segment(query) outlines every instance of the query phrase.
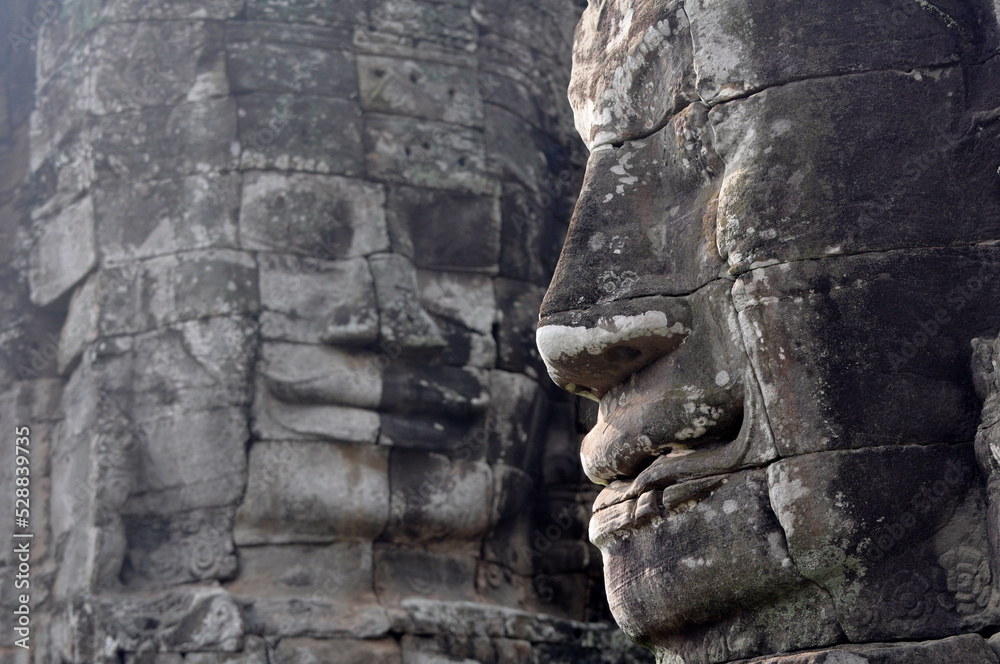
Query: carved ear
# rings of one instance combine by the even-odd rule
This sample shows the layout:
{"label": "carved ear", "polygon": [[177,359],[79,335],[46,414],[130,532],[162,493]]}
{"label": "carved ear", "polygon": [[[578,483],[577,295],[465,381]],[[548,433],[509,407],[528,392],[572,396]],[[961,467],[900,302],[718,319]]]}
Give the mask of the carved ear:
{"label": "carved ear", "polygon": [[975,389],[979,398],[985,401],[990,394],[997,389],[996,379],[997,371],[995,355],[996,339],[975,338],[971,340],[973,351],[971,362]]}

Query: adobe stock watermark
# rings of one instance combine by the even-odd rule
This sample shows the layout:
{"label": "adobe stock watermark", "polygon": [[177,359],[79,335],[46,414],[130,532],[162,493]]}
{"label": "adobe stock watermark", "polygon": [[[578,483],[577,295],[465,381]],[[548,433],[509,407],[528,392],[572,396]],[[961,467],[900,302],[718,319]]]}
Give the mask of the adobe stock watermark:
{"label": "adobe stock watermark", "polygon": [[29,48],[32,42],[38,35],[42,27],[58,15],[62,8],[62,0],[44,0],[36,11],[29,15],[24,15],[17,26],[7,34],[7,39],[12,51],[16,53],[23,48]]}

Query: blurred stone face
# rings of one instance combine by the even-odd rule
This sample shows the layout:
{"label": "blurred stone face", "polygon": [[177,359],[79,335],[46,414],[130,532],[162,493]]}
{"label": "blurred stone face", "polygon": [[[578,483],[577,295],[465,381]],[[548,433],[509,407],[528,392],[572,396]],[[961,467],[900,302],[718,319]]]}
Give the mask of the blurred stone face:
{"label": "blurred stone face", "polygon": [[589,478],[607,487],[596,501],[590,536],[603,551],[608,595],[614,615],[625,631],[670,662],[715,662],[839,643],[938,638],[997,624],[996,562],[988,542],[985,492],[971,446],[982,406],[973,389],[970,341],[1000,329],[1000,186],[995,163],[997,66],[985,56],[997,41],[993,5],[963,1],[926,9],[909,5],[738,1],[634,3],[624,0],[590,5],[577,30],[570,96],[579,132],[591,149],[585,181],[559,264],[542,306],[536,341],[555,383],[600,403],[598,423],[583,442],[582,461]]}

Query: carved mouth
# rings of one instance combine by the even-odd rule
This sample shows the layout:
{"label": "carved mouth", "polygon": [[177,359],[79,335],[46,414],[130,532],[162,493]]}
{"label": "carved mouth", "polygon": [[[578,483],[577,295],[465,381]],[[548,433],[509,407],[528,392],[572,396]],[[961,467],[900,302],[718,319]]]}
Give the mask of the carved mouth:
{"label": "carved mouth", "polygon": [[666,520],[692,507],[726,481],[726,476],[742,466],[749,446],[749,427],[745,417],[745,395],[740,381],[730,381],[704,388],[688,385],[678,388],[664,388],[664,371],[654,365],[612,389],[603,398],[598,422],[584,440],[581,456],[588,475],[591,479],[608,485],[595,500],[591,522],[591,541],[599,546],[627,538],[630,533],[651,523]]}

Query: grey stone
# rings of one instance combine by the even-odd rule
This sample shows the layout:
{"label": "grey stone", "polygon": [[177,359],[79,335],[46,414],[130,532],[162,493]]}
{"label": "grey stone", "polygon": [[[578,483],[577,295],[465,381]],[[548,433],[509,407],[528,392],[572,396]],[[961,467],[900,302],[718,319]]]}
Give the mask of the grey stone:
{"label": "grey stone", "polygon": [[543,306],[543,314],[649,295],[690,293],[718,276],[724,266],[714,246],[705,239],[705,225],[713,226],[715,217],[714,191],[724,166],[714,153],[706,108],[695,103],[654,134],[640,140],[624,142],[620,147],[605,146],[591,152],[584,184],[562,255],[580,258],[569,267],[557,266]]}
{"label": "grey stone", "polygon": [[[135,452],[139,455],[135,477],[136,486],[124,508],[129,512],[140,514],[167,514],[203,507],[233,505],[242,493],[246,482],[246,463],[245,448],[249,435],[244,406],[187,412],[141,423],[141,436]],[[179,445],[179,441],[185,441],[187,445]]]}
{"label": "grey stone", "polygon": [[403,256],[394,254],[372,256],[370,263],[374,279],[380,316],[380,335],[384,344],[390,344],[397,348],[410,349],[434,349],[447,345],[438,326],[419,302],[416,272],[411,262]]}
{"label": "grey stone", "polygon": [[[716,137],[715,148],[728,168],[719,193],[717,244],[733,274],[773,263],[843,254],[977,242],[994,237],[1000,210],[994,193],[995,169],[979,155],[978,142],[995,140],[987,129],[975,142],[967,137],[966,126],[977,122],[957,99],[971,93],[958,66],[935,70],[887,71],[790,83],[713,109],[709,117]],[[874,91],[900,101],[900,114],[866,104]],[[810,150],[802,150],[801,136],[811,136]],[[838,107],[833,100],[858,100]],[[873,150],[873,144],[900,147]]]}
{"label": "grey stone", "polygon": [[324,661],[337,661],[346,664],[401,664],[402,660],[398,643],[394,639],[376,640],[357,640],[347,639],[321,640],[306,638],[282,639],[274,653],[275,664],[317,664]]}
{"label": "grey stone", "polygon": [[494,197],[466,195],[444,190],[395,186],[390,188],[387,205],[387,219],[394,252],[401,253],[412,259],[418,268],[429,269],[483,272],[494,274],[498,271],[498,257],[501,250],[500,240],[501,212],[498,202]]}
{"label": "grey stone", "polygon": [[60,333],[58,363],[59,374],[65,374],[70,365],[78,358],[88,344],[97,340],[100,314],[98,294],[99,281],[96,275],[92,275],[72,294],[65,323]]}
{"label": "grey stone", "polygon": [[935,641],[916,643],[906,643],[864,644],[845,646],[840,646],[833,650],[752,660],[756,664],[935,664],[939,662],[960,662],[972,664],[994,664],[997,660],[995,655],[990,651],[982,637],[972,634],[968,634]]}
{"label": "grey stone", "polygon": [[946,637],[995,620],[996,595],[993,566],[989,558],[984,515],[986,501],[970,445],[933,445],[883,448],[805,455],[773,463],[768,469],[771,500],[788,542],[789,552],[801,573],[828,591],[837,606],[838,619],[849,639],[855,642]]}
{"label": "grey stone", "polygon": [[[259,377],[253,407],[252,431],[257,438],[267,440],[297,441],[302,440],[323,440],[367,444],[373,444],[378,440],[380,425],[380,414],[369,409],[332,404],[298,403],[283,401],[270,392],[263,377]],[[378,377],[373,368],[373,377]]]}
{"label": "grey stone", "polygon": [[461,368],[447,367],[421,367],[408,363],[396,362],[388,366],[384,371],[380,408],[385,411],[402,414],[425,415],[439,415],[448,418],[461,418],[473,416],[484,411],[490,403],[491,386],[488,373],[483,370],[465,367]]}
{"label": "grey stone", "polygon": [[612,3],[605,12],[591,6],[583,15],[576,36],[570,97],[580,135],[591,149],[601,145],[644,136],[658,129],[683,107],[697,99],[690,26],[683,2],[652,2],[637,8],[624,3]]}
{"label": "grey stone", "polygon": [[100,332],[102,336],[145,331],[157,326],[191,319],[255,313],[259,307],[257,264],[248,253],[229,250],[208,250],[187,253],[182,261],[174,254],[135,263],[127,263],[107,268],[100,273],[99,295],[101,311]]}
{"label": "grey stone", "polygon": [[306,24],[344,28],[363,23],[366,17],[366,3],[362,0],[342,0],[334,5],[329,4],[322,0],[246,0],[246,11],[248,20],[265,20],[279,22]]}
{"label": "grey stone", "polygon": [[186,102],[195,102],[229,94],[226,72],[225,46],[220,25],[212,22],[188,22],[130,21],[104,24],[97,29],[89,41],[92,55],[88,70],[92,83],[93,94],[89,111],[99,116],[159,106],[172,106]]}
{"label": "grey stone", "polygon": [[488,276],[427,270],[417,270],[417,284],[420,301],[426,311],[437,316],[444,318],[483,335],[490,334],[496,317],[497,306],[492,279]]}
{"label": "grey stone", "polygon": [[475,601],[477,596],[476,589],[476,579],[477,559],[471,556],[456,555],[446,551],[436,552],[389,544],[377,544],[375,550],[375,588],[381,601],[387,604],[397,604],[404,599],[412,597],[421,597],[452,601]]}
{"label": "grey stone", "polygon": [[215,248],[235,248],[240,198],[240,176],[216,173],[190,176],[179,179],[144,182],[111,181],[95,186],[94,200],[98,242],[105,260],[118,262],[189,250]]}
{"label": "grey stone", "polygon": [[480,133],[470,129],[443,123],[384,115],[372,114],[366,118],[366,161],[369,175],[381,181],[433,188],[451,189],[474,194],[495,194],[497,188],[487,169],[484,140]]}
{"label": "grey stone", "polygon": [[500,246],[500,274],[505,277],[532,282],[544,288],[550,281],[560,249],[565,238],[565,228],[558,220],[558,210],[552,203],[552,198],[530,191],[518,183],[504,182],[501,200],[502,212],[502,226]]}
{"label": "grey stone", "polygon": [[379,317],[372,274],[367,262],[361,258],[342,261],[327,261],[261,252],[258,256],[260,266],[261,334],[263,338],[300,343],[367,344],[377,340],[379,332]]}
{"label": "grey stone", "polygon": [[365,41],[377,48],[383,44],[409,47],[419,51],[431,46],[446,51],[474,51],[477,34],[476,28],[466,3],[441,3],[427,4],[414,0],[374,0],[370,3],[369,34],[365,35]]}
{"label": "grey stone", "polygon": [[332,176],[305,174],[262,173],[248,173],[244,179],[240,220],[241,245],[248,249],[283,251],[324,260],[352,258],[387,250],[389,243],[385,220],[384,195],[381,187],[360,181]]}
{"label": "grey stone", "polygon": [[344,541],[325,545],[297,545],[293,544],[249,546],[240,548],[240,575],[225,585],[228,591],[243,598],[262,597],[290,597],[322,601],[335,601],[373,602],[373,557],[371,541]]}
{"label": "grey stone", "polygon": [[59,212],[55,216],[35,222],[40,232],[31,255],[29,277],[32,302],[39,306],[48,305],[63,295],[83,278],[96,264],[97,258],[94,240],[94,214],[93,199],[89,195]]}
{"label": "grey stone", "polygon": [[90,608],[107,629],[109,641],[98,644],[99,651],[114,653],[116,649],[127,651],[151,650],[163,652],[239,652],[245,645],[244,630],[245,626],[239,608],[228,594],[220,589],[195,588],[168,592],[144,597],[106,598],[95,600]]}
{"label": "grey stone", "polygon": [[359,603],[339,604],[317,599],[256,598],[243,603],[249,629],[266,637],[286,639],[290,637],[312,637],[328,639],[354,638],[359,639],[378,639],[386,636],[391,625],[386,608],[374,603]]}
{"label": "grey stone", "polygon": [[130,588],[162,587],[212,579],[227,579],[237,572],[237,559],[232,537],[234,509],[230,508],[212,508],[189,511],[176,514],[155,514],[125,515],[124,522],[127,551],[121,574],[123,583]]}
{"label": "grey stone", "polygon": [[[996,38],[990,34],[996,29],[982,16],[988,5],[945,2],[936,11],[925,6],[894,2],[868,6],[854,14],[849,22],[841,22],[843,8],[835,3],[808,7],[792,2],[776,4],[752,1],[735,3],[706,3],[690,8],[691,35],[694,45],[694,66],[698,73],[698,94],[707,101],[730,98],[797,79],[816,78],[850,72],[911,68],[955,62],[966,52],[970,54]],[[975,40],[969,38],[977,23],[985,23]]]}
{"label": "grey stone", "polygon": [[303,94],[351,99],[357,95],[358,82],[353,55],[347,49],[350,45],[350,38],[336,30],[258,22],[236,22],[226,25],[227,66],[234,93],[262,92]]}
{"label": "grey stone", "polygon": [[[639,641],[653,644],[660,659],[688,662],[721,662],[754,655],[793,650],[809,645],[831,645],[843,640],[833,603],[828,595],[798,573],[784,544],[784,532],[770,509],[765,471],[753,470],[676,485],[603,508],[596,504],[589,535],[604,553],[606,583],[612,612],[626,634]],[[631,575],[627,561],[642,560],[649,574]]]}
{"label": "grey stone", "polygon": [[474,127],[483,125],[483,107],[476,84],[476,73],[474,69],[456,67],[433,62],[372,56],[358,56],[358,68],[362,105],[365,110],[398,114]]}
{"label": "grey stone", "polygon": [[243,170],[258,169],[273,169],[357,176],[364,170],[364,150],[362,146],[362,114],[357,102],[339,99],[298,94],[277,94],[266,92],[256,92],[240,96],[238,101],[239,139],[241,148],[240,166]]}
{"label": "grey stone", "polygon": [[383,395],[382,380],[373,355],[366,353],[350,353],[339,349],[315,345],[285,344],[264,344],[261,351],[262,363],[259,369],[265,378],[269,391],[279,399],[292,403],[328,403],[367,408],[378,408]]}
{"label": "grey stone", "polygon": [[545,367],[533,342],[538,319],[538,314],[544,294],[544,288],[529,283],[502,278],[494,281],[497,303],[497,319],[498,369],[525,374],[536,380],[545,375]]}
{"label": "grey stone", "polygon": [[382,532],[389,514],[389,476],[386,450],[373,447],[325,442],[282,442],[260,441],[251,445],[249,457],[249,477],[245,496],[237,514],[235,538],[238,545],[274,543],[322,543],[351,538],[372,539]]}
{"label": "grey stone", "polygon": [[93,139],[94,167],[98,177],[109,179],[118,178],[137,181],[161,179],[167,174],[171,177],[218,172],[235,168],[238,155],[236,102],[229,96],[182,103],[175,106],[151,108],[121,113],[91,120],[89,126]]}
{"label": "grey stone", "polygon": [[[970,340],[1000,326],[992,304],[998,300],[997,257],[992,246],[980,248],[900,251],[799,262],[760,269],[737,280],[733,294],[750,357],[759,381],[776,443],[783,456],[823,450],[914,443],[959,442],[973,439],[981,408],[969,376]],[[891,409],[871,406],[893,402]]]}
{"label": "grey stone", "polygon": [[480,547],[478,542],[489,526],[493,483],[491,467],[485,463],[460,460],[452,461],[443,455],[414,450],[394,449],[390,457],[389,476],[391,491],[389,520],[383,538],[391,542],[412,544],[418,542],[428,545],[444,541],[450,542],[451,551],[473,553]]}

